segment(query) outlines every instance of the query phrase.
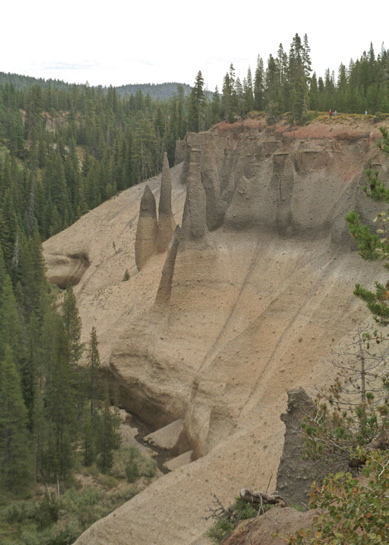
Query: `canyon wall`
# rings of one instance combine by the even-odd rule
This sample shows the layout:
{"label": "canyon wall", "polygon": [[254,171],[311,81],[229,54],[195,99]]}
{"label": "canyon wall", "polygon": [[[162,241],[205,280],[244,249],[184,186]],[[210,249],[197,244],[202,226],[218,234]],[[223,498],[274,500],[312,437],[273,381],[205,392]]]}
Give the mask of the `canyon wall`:
{"label": "canyon wall", "polygon": [[[368,166],[380,171],[383,180],[388,178],[389,162],[377,149],[378,126],[368,119],[330,122],[326,119],[292,131],[286,123],[268,127],[263,119],[220,125],[206,133],[188,135],[181,147],[183,162],[170,170],[171,208],[164,195],[157,219],[161,176],[147,181],[147,221],[137,222],[145,183],[123,192],[44,244],[49,278],[62,287],[72,277],[83,323],[83,334],[86,339],[93,325],[98,331],[102,360],[112,380],[120,387],[121,403],[155,430],[178,420],[183,421],[174,454],[191,452],[192,462],[166,475],[113,514],[92,526],[76,543],[185,545],[203,543],[201,535],[209,523],[204,518],[213,493],[228,504],[243,486],[256,489],[273,488],[285,433],[280,414],[285,411],[288,389],[303,386],[309,393],[332,378],[331,360],[355,327],[369,318],[366,309],[352,294],[354,283],[371,286],[374,279],[388,280],[381,264],[363,263],[345,226],[344,215],[353,208],[369,221],[380,208],[367,199],[361,189]],[[158,230],[173,233],[173,224],[179,225],[166,252],[165,237],[158,236]],[[146,248],[140,261],[136,262],[136,248]],[[130,274],[128,282],[121,281],[126,268]]]}

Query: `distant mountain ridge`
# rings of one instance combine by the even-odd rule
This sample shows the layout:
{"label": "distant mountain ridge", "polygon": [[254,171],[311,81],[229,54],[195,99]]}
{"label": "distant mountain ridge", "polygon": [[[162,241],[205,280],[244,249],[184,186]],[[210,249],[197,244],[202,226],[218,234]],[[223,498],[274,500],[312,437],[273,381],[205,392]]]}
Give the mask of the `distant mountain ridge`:
{"label": "distant mountain ridge", "polygon": [[[160,84],[147,83],[141,84],[129,84],[115,87],[118,94],[123,97],[136,94],[139,90],[145,95],[150,95],[151,98],[156,99],[165,100],[171,97],[176,93],[179,86],[183,87],[185,95],[189,95],[191,91],[191,85],[174,82],[168,82]],[[63,81],[54,79],[45,79],[11,73],[0,72],[0,85],[8,83],[12,84],[17,89],[22,89],[37,85],[44,88],[51,87],[59,89],[64,89],[75,86],[73,85],[84,87],[86,84],[75,84],[67,83]],[[108,88],[103,86],[104,89]]]}
{"label": "distant mountain ridge", "polygon": [[39,78],[11,73],[0,72],[0,86],[8,83],[12,84],[17,89],[21,89],[30,87],[34,85],[38,85],[44,88],[51,86],[60,89],[64,89],[70,87],[75,84],[70,84],[60,80],[52,79],[45,80],[44,78]]}
{"label": "distant mountain ridge", "polygon": [[191,85],[174,82],[166,82],[168,83],[156,84],[149,83],[143,84],[130,84],[116,87],[116,91],[120,96],[133,95],[140,91],[145,95],[149,94],[151,98],[164,100],[169,98],[177,93],[177,89],[180,85],[184,90],[184,94],[189,95],[191,91]]}

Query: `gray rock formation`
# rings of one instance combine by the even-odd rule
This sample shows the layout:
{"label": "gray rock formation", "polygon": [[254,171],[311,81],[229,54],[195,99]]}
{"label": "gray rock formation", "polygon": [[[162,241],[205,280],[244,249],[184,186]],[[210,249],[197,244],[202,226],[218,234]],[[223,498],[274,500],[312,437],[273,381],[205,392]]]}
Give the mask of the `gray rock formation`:
{"label": "gray rock formation", "polygon": [[155,253],[156,240],[157,236],[157,225],[156,202],[153,194],[148,185],[146,185],[140,204],[140,210],[135,242],[135,257],[136,265],[139,271],[143,268],[148,259]]}
{"label": "gray rock formation", "polygon": [[304,440],[302,434],[301,424],[305,413],[313,407],[312,401],[303,388],[297,388],[288,391],[288,401],[287,412],[281,415],[281,419],[285,424],[286,428],[285,432],[284,447],[277,474],[277,482],[276,487],[279,494],[286,499],[288,503],[296,505],[308,505],[310,485],[313,479],[310,471],[312,463],[304,459]]}
{"label": "gray rock formation", "polygon": [[190,157],[188,163],[187,186],[187,193],[183,215],[182,230],[182,238],[183,244],[180,244],[180,250],[186,248],[195,242],[197,248],[204,248],[207,246],[206,237],[208,231],[206,217],[206,197],[203,185],[201,179],[201,153],[199,149],[193,148],[190,153]]}
{"label": "gray rock formation", "polygon": [[191,149],[190,145],[188,143],[188,139],[186,138],[182,143],[180,151],[180,155],[182,159],[183,163],[183,167],[182,167],[180,179],[180,183],[184,185],[186,184],[189,170],[190,153]]}
{"label": "gray rock formation", "polygon": [[175,223],[172,211],[171,199],[172,189],[171,179],[169,165],[166,152],[165,151],[163,162],[159,207],[158,228],[156,247],[158,253],[162,253],[166,251],[174,233]]}
{"label": "gray rock formation", "polygon": [[211,140],[208,145],[204,147],[202,165],[202,182],[206,196],[206,217],[208,230],[212,231],[222,226],[224,219],[225,212],[227,207],[227,202],[222,199],[221,192],[221,183],[216,159],[217,155],[215,147]]}
{"label": "gray rock formation", "polygon": [[306,457],[305,452],[305,448],[301,425],[307,412],[313,408],[313,402],[303,388],[296,388],[288,391],[288,399],[287,412],[281,415],[281,419],[285,424],[286,428],[285,433],[284,447],[277,474],[277,492],[292,505],[299,505],[308,506],[311,485],[313,481],[321,482],[330,472],[343,470],[348,471],[347,465],[336,464],[336,466],[321,459],[314,461]]}
{"label": "gray rock formation", "polygon": [[173,239],[168,251],[166,261],[161,274],[161,279],[158,290],[156,298],[156,305],[162,305],[168,303],[170,299],[174,269],[177,253],[180,238],[181,230],[179,226],[177,226],[173,236]]}

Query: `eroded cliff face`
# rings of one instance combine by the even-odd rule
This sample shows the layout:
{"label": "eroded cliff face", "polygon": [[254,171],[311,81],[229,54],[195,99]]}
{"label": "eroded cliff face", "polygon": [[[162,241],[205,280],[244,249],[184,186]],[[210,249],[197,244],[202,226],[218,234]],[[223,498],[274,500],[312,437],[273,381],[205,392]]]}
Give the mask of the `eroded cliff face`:
{"label": "eroded cliff face", "polygon": [[[102,358],[113,379],[120,385],[122,406],[138,414],[155,429],[180,419],[183,423],[175,454],[191,450],[195,461],[163,477],[150,488],[85,533],[76,543],[190,544],[195,543],[208,523],[203,518],[214,494],[228,503],[242,486],[264,489],[277,470],[285,431],[279,416],[286,409],[286,389],[302,386],[308,390],[329,380],[331,351],[346,339],[351,329],[366,319],[368,313],[352,294],[354,283],[371,285],[374,279],[387,280],[380,264],[366,264],[360,259],[344,224],[345,213],[354,208],[366,219],[372,219],[377,208],[361,192],[367,166],[379,170],[383,179],[388,179],[389,163],[373,143],[379,135],[378,127],[366,119],[355,124],[321,122],[292,131],[285,125],[267,127],[263,120],[220,126],[204,134],[189,134],[184,144],[184,162],[170,170],[172,193],[172,216],[181,229],[177,230],[168,252],[150,251],[139,272],[135,262],[135,247],[149,239],[136,238],[140,201],[145,184],[130,189],[80,219],[75,225],[44,243],[49,279],[66,285],[65,258],[82,254],[88,263],[75,288],[86,338],[92,326],[97,328]],[[159,199],[160,176],[146,182],[155,198]],[[158,239],[154,203],[152,216],[153,240]],[[172,225],[169,205],[164,198],[165,221]],[[130,270],[130,281],[121,282],[125,269]]]}

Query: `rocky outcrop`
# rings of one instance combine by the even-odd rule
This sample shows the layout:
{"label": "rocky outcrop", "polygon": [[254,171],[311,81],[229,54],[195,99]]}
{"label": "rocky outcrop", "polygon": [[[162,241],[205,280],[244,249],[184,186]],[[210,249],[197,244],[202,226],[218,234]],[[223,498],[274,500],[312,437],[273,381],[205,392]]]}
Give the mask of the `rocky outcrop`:
{"label": "rocky outcrop", "polygon": [[322,458],[318,461],[307,459],[304,438],[302,431],[302,425],[305,417],[313,408],[313,402],[302,387],[288,390],[288,397],[287,412],[280,416],[285,425],[285,435],[283,451],[278,469],[277,476],[276,490],[290,505],[305,507],[309,506],[309,496],[311,489],[312,481],[320,482],[328,473],[341,470],[348,471],[347,464],[336,466]]}
{"label": "rocky outcrop", "polygon": [[164,155],[160,189],[159,212],[157,222],[156,201],[154,196],[148,185],[146,185],[143,196],[140,203],[140,209],[135,242],[135,254],[136,264],[139,271],[142,269],[151,256],[157,253],[163,253],[167,250],[175,229],[175,223],[172,211],[171,196],[172,190],[170,172],[166,152]]}
{"label": "rocky outcrop", "polygon": [[280,416],[285,425],[284,447],[277,473],[276,491],[291,505],[305,507],[309,506],[309,495],[311,491],[311,485],[313,481],[320,483],[330,473],[335,473],[339,471],[349,471],[350,469],[347,463],[347,459],[327,459],[323,457],[317,460],[313,460],[307,457],[302,426],[305,418],[314,408],[313,401],[302,387],[288,390],[287,411]]}
{"label": "rocky outcrop", "polygon": [[182,224],[182,242],[180,246],[180,250],[184,250],[194,246],[198,249],[203,249],[207,247],[207,238],[206,203],[206,196],[201,178],[201,153],[199,149],[194,148],[190,151],[186,182],[187,188],[187,195],[184,210]]}
{"label": "rocky outcrop", "polygon": [[58,254],[54,253],[50,255],[47,261],[49,271],[48,278],[49,282],[56,285],[62,289],[65,289],[68,284],[75,286],[79,283],[87,270],[90,264],[89,258],[86,252],[81,252],[72,255]]}
{"label": "rocky outcrop", "polygon": [[171,197],[172,190],[170,173],[168,160],[166,152],[164,155],[162,171],[160,197],[159,204],[158,225],[158,229],[156,245],[157,252],[162,253],[166,251],[171,240],[176,226],[172,212]]}
{"label": "rocky outcrop", "polygon": [[168,303],[170,300],[173,278],[175,263],[180,239],[181,231],[180,227],[177,226],[174,234],[172,242],[169,248],[164,267],[162,268],[161,278],[156,298],[156,305],[162,305]]}
{"label": "rocky outcrop", "polygon": [[288,504],[303,506],[308,506],[309,498],[310,486],[314,478],[312,474],[312,470],[316,464],[308,460],[305,460],[304,451],[304,439],[302,433],[302,425],[305,414],[309,413],[313,408],[312,400],[302,388],[288,390],[288,399],[287,412],[282,414],[281,419],[285,424],[285,434],[283,452],[278,469],[276,487],[277,493],[284,497]]}
{"label": "rocky outcrop", "polygon": [[148,260],[155,252],[158,226],[157,225],[156,202],[153,194],[148,185],[146,185],[144,191],[140,204],[140,209],[137,229],[135,243],[135,259],[138,270],[140,271]]}
{"label": "rocky outcrop", "polygon": [[217,162],[217,149],[212,139],[208,140],[202,151],[201,172],[201,179],[204,189],[206,197],[206,218],[208,230],[213,231],[223,225],[225,213],[227,208],[227,201],[223,200],[222,191],[222,182]]}

